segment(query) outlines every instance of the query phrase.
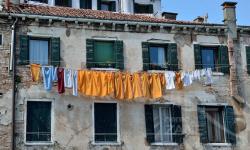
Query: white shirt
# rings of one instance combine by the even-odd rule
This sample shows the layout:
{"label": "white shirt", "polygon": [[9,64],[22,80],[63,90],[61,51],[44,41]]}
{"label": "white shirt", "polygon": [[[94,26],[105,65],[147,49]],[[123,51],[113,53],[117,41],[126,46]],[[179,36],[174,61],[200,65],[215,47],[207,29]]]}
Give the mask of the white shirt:
{"label": "white shirt", "polygon": [[166,71],[165,73],[166,85],[166,89],[169,90],[176,88],[175,87],[175,82],[174,81],[175,77],[175,73],[172,71]]}

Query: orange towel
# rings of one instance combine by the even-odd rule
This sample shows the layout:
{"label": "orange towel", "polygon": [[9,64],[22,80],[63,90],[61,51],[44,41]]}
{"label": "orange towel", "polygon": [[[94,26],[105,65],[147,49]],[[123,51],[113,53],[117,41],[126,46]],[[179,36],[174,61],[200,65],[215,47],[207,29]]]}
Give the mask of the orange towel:
{"label": "orange towel", "polygon": [[100,88],[98,96],[103,97],[103,96],[107,96],[108,94],[108,73],[104,72],[99,72],[98,75],[98,80],[97,80],[99,85],[99,89]]}
{"label": "orange towel", "polygon": [[132,79],[130,73],[125,73],[124,88],[124,98],[130,100],[128,99],[133,99],[133,95],[132,84]]}
{"label": "orange towel", "polygon": [[145,72],[144,72],[141,77],[142,84],[141,88],[142,86],[142,93],[143,97],[147,97],[150,98],[151,97],[150,90],[150,79],[149,75]]}
{"label": "orange towel", "polygon": [[151,79],[152,77],[151,82],[151,95],[153,99],[159,98],[162,97],[162,90],[160,76],[157,74],[152,74]]}
{"label": "orange towel", "polygon": [[123,81],[123,77],[121,72],[117,73],[115,75],[115,98],[120,99],[124,99],[124,92]]}
{"label": "orange towel", "polygon": [[42,67],[38,64],[31,64],[30,67],[31,76],[33,81],[37,81],[36,82],[40,80],[40,67]]}
{"label": "orange towel", "polygon": [[79,70],[78,73],[78,91],[83,94],[85,93],[85,81],[84,83],[85,77],[85,71],[83,70]]}
{"label": "orange towel", "polygon": [[178,90],[183,89],[183,81],[181,79],[181,73],[176,72],[175,75],[175,85]]}
{"label": "orange towel", "polygon": [[134,96],[134,98],[142,97],[143,96],[142,89],[142,85],[139,73],[134,73],[132,79],[132,84]]}
{"label": "orange towel", "polygon": [[110,72],[110,73],[107,74],[108,89],[107,95],[108,94],[109,95],[113,93],[114,93],[115,89],[115,73]]}

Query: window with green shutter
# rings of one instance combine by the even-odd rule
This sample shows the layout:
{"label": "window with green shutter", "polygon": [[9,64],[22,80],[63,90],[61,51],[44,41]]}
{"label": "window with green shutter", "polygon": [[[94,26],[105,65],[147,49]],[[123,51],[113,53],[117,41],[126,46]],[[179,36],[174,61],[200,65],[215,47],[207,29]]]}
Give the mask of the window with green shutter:
{"label": "window with green shutter", "polygon": [[103,41],[91,39],[87,39],[86,41],[87,59],[87,68],[115,68],[123,70],[124,68],[123,46],[123,42],[118,40],[114,41]]}
{"label": "window with green shutter", "polygon": [[145,117],[147,141],[151,144],[154,143],[179,143],[177,144],[183,143],[182,124],[182,122],[181,107],[176,105],[145,105]]}
{"label": "window with green shutter", "polygon": [[246,49],[246,57],[247,71],[249,75],[250,73],[250,46],[247,46]]}
{"label": "window with green shutter", "polygon": [[98,7],[98,10],[110,11],[115,12],[116,10],[116,1],[115,0],[113,1],[99,0],[98,1],[98,5],[97,3]]}
{"label": "window with green shutter", "polygon": [[198,111],[197,109],[198,115],[199,129],[200,135],[200,139],[201,143],[227,143],[236,144],[235,127],[235,119],[234,114],[233,107],[229,106],[198,106]]}
{"label": "window with green shutter", "polygon": [[25,35],[20,35],[19,41],[20,43],[20,49],[19,47],[20,52],[19,57],[19,61],[18,61],[20,65],[37,64],[44,65],[48,65],[59,66],[60,64],[60,38],[53,37],[51,38],[42,38],[32,37]]}
{"label": "window with green shutter", "polygon": [[229,73],[229,62],[227,46],[219,45],[221,46],[200,46],[202,45],[195,44],[194,47],[195,65],[196,70],[197,69],[208,68],[212,68],[213,70],[214,71],[226,73]]}
{"label": "window with green shutter", "polygon": [[162,44],[154,43],[142,42],[142,46],[143,64],[143,69],[144,71],[149,70],[170,70],[177,71],[178,69],[177,49],[177,47],[176,43]]}

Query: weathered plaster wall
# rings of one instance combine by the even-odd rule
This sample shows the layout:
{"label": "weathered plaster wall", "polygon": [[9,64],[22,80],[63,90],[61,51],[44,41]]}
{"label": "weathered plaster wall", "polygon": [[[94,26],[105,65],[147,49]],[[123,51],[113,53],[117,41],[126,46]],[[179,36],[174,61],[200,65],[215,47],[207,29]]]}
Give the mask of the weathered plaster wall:
{"label": "weathered plaster wall", "polygon": [[9,25],[2,23],[0,19],[0,32],[3,36],[3,45],[0,46],[0,93],[4,94],[0,97],[0,150],[9,150],[11,145],[11,135],[12,127],[11,129],[12,115],[12,98],[11,93],[12,95],[11,88],[11,76],[8,71],[9,64],[10,44],[9,45],[10,41],[11,32]]}
{"label": "weathered plaster wall", "polygon": [[[212,103],[227,103],[234,106],[238,113],[243,111],[240,108],[229,96],[229,83],[227,75],[214,77],[214,83],[211,87],[203,86],[203,81],[194,83],[193,85],[180,91],[175,90],[167,92],[163,98],[158,102],[167,103],[174,103],[182,106],[183,122],[183,131],[186,135],[184,139],[184,145],[179,146],[155,147],[150,147],[146,142],[144,108],[145,100],[140,99],[135,102],[118,102],[120,111],[118,115],[120,116],[120,128],[121,140],[125,143],[121,146],[97,146],[90,144],[93,138],[93,130],[92,105],[94,101],[116,101],[108,96],[102,99],[82,96],[75,97],[71,96],[72,91],[68,89],[64,95],[59,95],[56,91],[56,87],[50,92],[46,92],[43,88],[41,84],[32,82],[31,80],[28,66],[19,66],[18,71],[22,78],[22,83],[18,85],[17,112],[17,149],[71,149],[103,149],[107,148],[116,149],[136,150],[141,149],[184,149],[188,150],[201,149],[233,149],[232,147],[218,147],[204,146],[200,144],[199,139],[197,112],[197,104]],[[61,38],[61,57],[63,61],[62,66],[66,66],[74,69],[85,68],[86,56],[86,39],[94,37],[103,37],[107,36],[123,40],[124,44],[125,69],[132,72],[142,70],[142,57],[141,42],[151,39],[162,39],[170,42],[174,42],[178,43],[180,64],[184,70],[194,70],[194,60],[193,43],[198,43],[207,45],[222,44],[226,44],[223,36],[200,35],[190,36],[190,35],[159,33],[142,33],[122,32],[100,31],[95,30],[58,27],[44,27],[30,26],[21,28],[18,34],[26,33],[38,36],[53,36]],[[28,146],[24,144],[24,131],[25,101],[29,99],[53,99],[54,105],[54,138],[55,144],[51,146]],[[249,130],[245,129],[237,135],[237,146],[235,149],[247,149],[249,145]],[[72,110],[67,109],[68,104],[74,105]],[[70,31],[70,36],[66,36],[66,30]],[[246,122],[250,122],[249,117]]]}

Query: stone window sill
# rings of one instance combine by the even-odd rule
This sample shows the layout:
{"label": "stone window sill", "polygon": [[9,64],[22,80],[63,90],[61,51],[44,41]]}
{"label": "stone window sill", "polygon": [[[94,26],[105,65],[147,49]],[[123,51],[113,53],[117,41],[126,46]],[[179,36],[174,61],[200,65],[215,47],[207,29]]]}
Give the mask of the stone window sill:
{"label": "stone window sill", "polygon": [[113,68],[91,68],[91,70],[102,71],[119,71],[119,69]]}
{"label": "stone window sill", "polygon": [[47,146],[54,145],[54,142],[25,142],[25,145],[30,146]]}
{"label": "stone window sill", "polygon": [[107,143],[103,142],[97,143],[96,142],[92,142],[91,145],[98,146],[120,146],[123,144],[120,142],[105,142]]}
{"label": "stone window sill", "polygon": [[224,76],[225,74],[221,72],[212,72],[212,75],[215,76]]}
{"label": "stone window sill", "polygon": [[222,147],[229,147],[233,145],[229,143],[208,143],[203,145],[208,146]]}
{"label": "stone window sill", "polygon": [[178,143],[151,143],[151,146],[178,146]]}

